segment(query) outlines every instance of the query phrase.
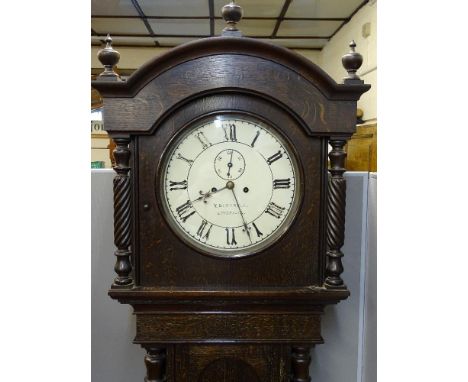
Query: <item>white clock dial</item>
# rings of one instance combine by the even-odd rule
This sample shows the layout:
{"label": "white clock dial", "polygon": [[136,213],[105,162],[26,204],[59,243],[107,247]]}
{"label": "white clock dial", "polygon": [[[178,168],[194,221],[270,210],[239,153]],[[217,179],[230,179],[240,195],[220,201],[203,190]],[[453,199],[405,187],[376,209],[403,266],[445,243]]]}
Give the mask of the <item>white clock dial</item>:
{"label": "white clock dial", "polygon": [[290,147],[276,130],[250,117],[221,115],[206,120],[186,130],[171,146],[166,154],[163,162],[162,191],[162,203],[169,223],[184,241],[207,253],[220,256],[235,257],[256,253],[276,241],[289,226],[297,210],[299,202],[299,171],[297,162]]}

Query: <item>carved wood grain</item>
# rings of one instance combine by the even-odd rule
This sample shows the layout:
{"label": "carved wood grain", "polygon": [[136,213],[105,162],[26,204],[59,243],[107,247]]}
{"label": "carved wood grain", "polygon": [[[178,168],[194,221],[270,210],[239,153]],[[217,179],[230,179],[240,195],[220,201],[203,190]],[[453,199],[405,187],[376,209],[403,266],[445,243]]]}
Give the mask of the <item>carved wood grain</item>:
{"label": "carved wood grain", "polygon": [[[283,345],[248,344],[188,345],[176,345],[176,365],[178,381],[200,381],[205,382],[217,381],[236,382],[240,381],[251,382],[290,382],[288,377],[290,358],[288,347]],[[248,372],[242,374],[242,370]],[[212,374],[216,371],[217,375]]]}
{"label": "carved wood grain", "polygon": [[229,340],[239,342],[260,342],[264,341],[271,342],[300,341],[321,343],[322,339],[320,335],[320,315],[308,314],[224,314],[220,313],[174,314],[137,314],[137,331],[135,339],[135,343],[156,342],[178,342],[182,339],[186,342],[214,342],[224,340]]}

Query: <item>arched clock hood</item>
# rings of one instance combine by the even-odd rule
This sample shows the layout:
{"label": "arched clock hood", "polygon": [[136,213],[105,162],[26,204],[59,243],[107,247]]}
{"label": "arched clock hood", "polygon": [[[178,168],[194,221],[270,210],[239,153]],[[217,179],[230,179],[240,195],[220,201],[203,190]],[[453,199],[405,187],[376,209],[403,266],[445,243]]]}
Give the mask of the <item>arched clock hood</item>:
{"label": "arched clock hood", "polygon": [[[104,99],[104,113],[105,129],[110,132],[123,130],[134,133],[147,133],[152,130],[155,121],[183,103],[205,95],[232,92],[240,92],[254,94],[267,99],[273,99],[282,106],[294,112],[303,122],[310,134],[330,134],[332,125],[351,132],[354,128],[355,103],[370,87],[357,77],[345,79],[343,84],[336,83],[330,76],[314,63],[291,50],[251,38],[222,36],[203,39],[181,45],[149,61],[124,80],[114,73],[107,76],[101,76],[91,84],[100,92]],[[149,115],[145,120],[136,121],[132,126],[122,126],[122,113],[134,113]],[[338,119],[333,117],[341,113],[345,113]],[[114,51],[108,42],[108,49]]]}

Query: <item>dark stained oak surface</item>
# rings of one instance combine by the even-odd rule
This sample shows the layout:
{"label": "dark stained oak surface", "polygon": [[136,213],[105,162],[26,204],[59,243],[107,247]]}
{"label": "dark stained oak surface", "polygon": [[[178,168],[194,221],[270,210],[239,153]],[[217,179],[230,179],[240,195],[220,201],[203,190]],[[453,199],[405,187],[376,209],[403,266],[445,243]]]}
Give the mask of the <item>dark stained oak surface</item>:
{"label": "dark stained oak surface", "polygon": [[[353,132],[354,127],[355,104],[351,101],[339,101],[331,103],[309,82],[298,74],[274,62],[256,57],[224,54],[199,58],[177,65],[170,71],[164,72],[150,82],[132,98],[104,98],[104,113],[106,121],[110,122],[110,126],[105,125],[106,131],[122,130],[133,132],[147,132],[151,130],[158,119],[177,105],[181,100],[193,98],[204,93],[223,92],[254,93],[270,99],[275,95],[274,100],[286,106],[304,120],[308,134],[332,133],[338,125],[343,131]],[[125,119],[138,116],[131,125],[124,124]]]}
{"label": "dark stained oak surface", "polygon": [[245,313],[210,313],[200,312],[188,318],[186,313],[159,313],[153,314],[139,314],[137,320],[137,330],[135,341],[139,343],[148,342],[180,342],[183,337],[182,342],[214,342],[220,341],[235,342],[271,342],[278,343],[285,342],[290,343],[296,341],[321,343],[322,339],[320,335],[320,314],[269,313],[259,314],[255,312],[251,314]]}
{"label": "dark stained oak surface", "polygon": [[[319,240],[320,229],[319,225],[320,195],[325,174],[321,171],[323,158],[320,139],[308,137],[303,128],[284,111],[257,97],[238,95],[222,95],[203,97],[186,105],[164,121],[153,135],[139,139],[139,171],[140,207],[138,211],[140,236],[138,245],[140,260],[144,264],[137,277],[141,286],[188,287],[230,289],[243,287],[290,286],[307,286],[321,283],[318,278]],[[171,139],[195,118],[204,116],[209,113],[222,112],[228,110],[254,114],[274,126],[289,139],[299,155],[299,159],[303,172],[308,174],[300,186],[304,190],[303,199],[296,218],[287,233],[274,245],[256,255],[238,259],[220,259],[201,254],[179,240],[168,226],[158,202],[158,182],[162,175],[159,171],[160,154],[169,143]],[[142,205],[150,205],[148,210],[143,209]]]}
{"label": "dark stained oak surface", "polygon": [[233,344],[223,345],[179,345],[175,352],[176,363],[181,381],[199,381],[208,382],[212,381],[235,382],[239,381],[248,382],[274,382],[287,382],[289,377],[289,369],[287,365],[288,351],[288,346]]}

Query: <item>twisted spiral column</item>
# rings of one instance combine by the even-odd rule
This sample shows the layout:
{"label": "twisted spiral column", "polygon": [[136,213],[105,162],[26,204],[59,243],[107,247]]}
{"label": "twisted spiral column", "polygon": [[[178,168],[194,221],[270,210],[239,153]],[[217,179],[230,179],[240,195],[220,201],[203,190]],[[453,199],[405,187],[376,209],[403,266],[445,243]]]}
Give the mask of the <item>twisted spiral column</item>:
{"label": "twisted spiral column", "polygon": [[130,138],[115,138],[116,147],[113,152],[115,161],[114,171],[117,172],[113,182],[114,200],[114,243],[117,248],[115,255],[117,257],[114,269],[118,276],[114,280],[113,287],[127,286],[133,283],[131,276],[132,267],[130,259],[131,253],[130,247],[131,243],[132,226],[131,221],[131,185],[129,173],[130,169],[129,163],[130,157],[130,152],[129,148]]}
{"label": "twisted spiral column", "polygon": [[344,287],[344,283],[340,276],[344,270],[341,259],[343,256],[341,249],[344,243],[345,218],[346,196],[346,181],[343,176],[345,169],[344,165],[347,153],[343,150],[347,139],[336,139],[332,138],[329,142],[333,149],[329,154],[330,164],[328,186],[327,236],[327,257],[325,286],[331,288],[339,288]]}

